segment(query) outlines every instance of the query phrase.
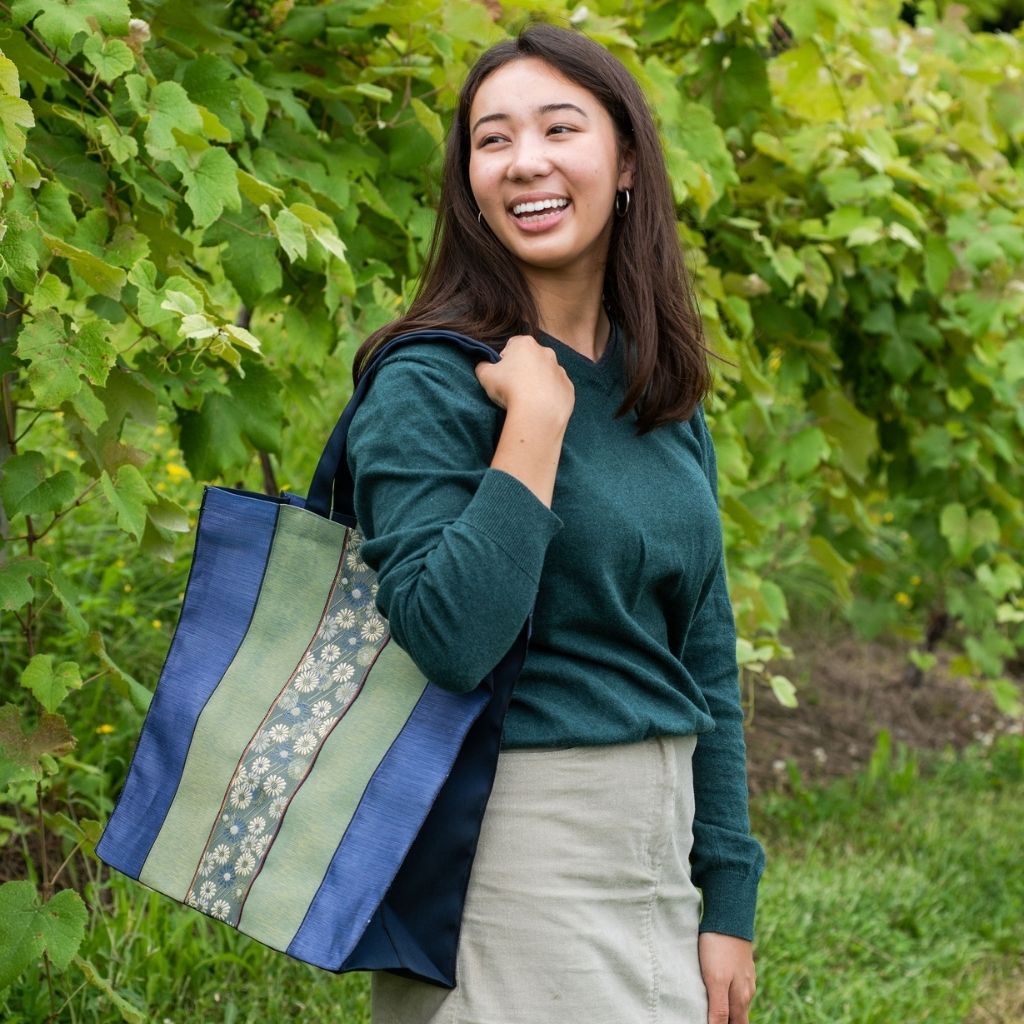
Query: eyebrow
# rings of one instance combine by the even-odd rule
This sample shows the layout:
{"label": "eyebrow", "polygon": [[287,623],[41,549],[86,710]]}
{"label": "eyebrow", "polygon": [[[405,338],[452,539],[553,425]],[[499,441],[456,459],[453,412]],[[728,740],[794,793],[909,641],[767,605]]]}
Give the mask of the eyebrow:
{"label": "eyebrow", "polygon": [[[575,104],[567,102],[550,103],[537,108],[537,113],[542,115],[561,110],[574,110],[589,121],[589,117],[584,110]],[[485,115],[478,119],[471,129],[472,135],[481,124],[502,120],[510,120],[510,115],[502,112]]]}

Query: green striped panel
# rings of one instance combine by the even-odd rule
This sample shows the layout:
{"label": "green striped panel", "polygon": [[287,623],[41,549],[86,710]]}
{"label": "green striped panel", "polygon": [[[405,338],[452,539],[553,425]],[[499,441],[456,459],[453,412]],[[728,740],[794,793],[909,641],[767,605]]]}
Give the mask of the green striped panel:
{"label": "green striped panel", "polygon": [[293,798],[262,869],[252,885],[239,922],[239,929],[273,948],[284,950],[289,946],[323,880],[341,838],[377,766],[410,715],[428,683],[408,656],[393,640],[382,650],[358,698],[328,737],[311,774]]}
{"label": "green striped panel", "polygon": [[281,688],[285,685],[317,629],[337,571],[346,527],[292,505],[281,507],[263,585],[249,630],[229,668],[198,719],[175,797],[139,876],[142,882],[184,901],[238,761]]}

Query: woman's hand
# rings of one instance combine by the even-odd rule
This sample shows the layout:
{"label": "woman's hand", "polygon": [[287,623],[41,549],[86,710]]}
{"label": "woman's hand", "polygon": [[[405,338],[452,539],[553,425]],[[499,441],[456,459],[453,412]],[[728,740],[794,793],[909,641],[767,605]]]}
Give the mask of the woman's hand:
{"label": "woman's hand", "polygon": [[497,364],[481,361],[476,368],[477,377],[491,401],[507,412],[491,466],[517,478],[543,503],[550,508],[564,434],[574,407],[575,395],[573,385],[558,362],[553,350],[542,346],[531,336],[514,336],[507,343]]}
{"label": "woman's hand", "polygon": [[741,938],[716,932],[702,932],[698,938],[698,950],[701,970],[708,996],[709,1007],[708,1024],[749,1024],[748,1010],[755,991],[755,969],[753,959],[753,943]]}
{"label": "woman's hand", "polygon": [[531,414],[563,427],[567,424],[573,410],[575,397],[573,384],[559,363],[553,350],[538,343],[531,335],[512,336],[506,344],[497,363],[482,361],[476,365],[476,375],[491,401],[508,412],[519,411]]}

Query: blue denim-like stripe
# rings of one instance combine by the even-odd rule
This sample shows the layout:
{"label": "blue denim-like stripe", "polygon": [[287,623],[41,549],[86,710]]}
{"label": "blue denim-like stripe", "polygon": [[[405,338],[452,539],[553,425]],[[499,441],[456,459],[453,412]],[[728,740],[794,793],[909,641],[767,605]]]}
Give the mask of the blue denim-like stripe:
{"label": "blue denim-like stripe", "polygon": [[293,956],[329,970],[338,970],[360,939],[393,880],[450,769],[467,732],[491,696],[483,686],[469,694],[451,694],[430,683],[370,781],[303,921],[286,952]]}
{"label": "blue denim-like stripe", "polygon": [[192,566],[179,619],[121,794],[95,851],[106,864],[137,879],[174,798],[199,716],[246,636],[261,588],[281,502],[265,496],[209,486],[205,492],[199,520]]}

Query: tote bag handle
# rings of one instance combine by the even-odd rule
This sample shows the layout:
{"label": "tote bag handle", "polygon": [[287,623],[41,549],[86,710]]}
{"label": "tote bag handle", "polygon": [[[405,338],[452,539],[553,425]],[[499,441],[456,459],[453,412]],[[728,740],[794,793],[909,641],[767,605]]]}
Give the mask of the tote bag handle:
{"label": "tote bag handle", "polygon": [[355,526],[354,484],[347,462],[347,435],[353,417],[382,359],[399,346],[415,341],[440,340],[449,342],[467,352],[477,354],[496,363],[501,357],[494,349],[482,342],[457,332],[441,329],[426,329],[402,334],[392,339],[375,352],[371,361],[362,374],[351,399],[343,411],[324,448],[313,477],[305,503],[307,509],[325,518],[332,518],[351,526]]}

